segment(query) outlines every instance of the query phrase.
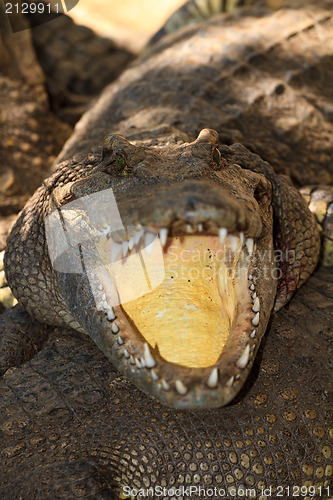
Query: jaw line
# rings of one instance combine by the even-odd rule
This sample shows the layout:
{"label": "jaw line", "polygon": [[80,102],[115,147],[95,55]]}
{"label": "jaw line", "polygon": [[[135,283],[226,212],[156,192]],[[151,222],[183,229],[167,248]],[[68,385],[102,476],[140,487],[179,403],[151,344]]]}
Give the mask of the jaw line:
{"label": "jaw line", "polygon": [[104,304],[101,313],[101,318],[108,333],[101,338],[99,342],[95,339],[101,348],[116,365],[118,369],[143,390],[165,404],[178,408],[193,408],[221,406],[226,404],[233,399],[243,384],[251,367],[255,353],[259,344],[257,340],[263,334],[259,318],[260,301],[256,294],[253,278],[249,270],[251,265],[250,261],[245,277],[241,278],[242,296],[230,334],[217,360],[211,365],[197,368],[184,366],[164,360],[162,356],[150,346],[146,339],[138,330],[129,319],[122,306],[118,306],[111,309],[108,305],[105,289],[105,280],[98,276],[101,299]]}

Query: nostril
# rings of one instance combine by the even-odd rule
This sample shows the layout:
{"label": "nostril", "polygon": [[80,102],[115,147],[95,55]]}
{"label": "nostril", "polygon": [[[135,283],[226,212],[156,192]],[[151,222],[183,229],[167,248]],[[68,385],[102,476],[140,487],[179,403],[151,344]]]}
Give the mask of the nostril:
{"label": "nostril", "polygon": [[187,200],[186,207],[189,210],[195,210],[196,206],[197,202],[198,204],[198,199],[195,197],[191,197]]}

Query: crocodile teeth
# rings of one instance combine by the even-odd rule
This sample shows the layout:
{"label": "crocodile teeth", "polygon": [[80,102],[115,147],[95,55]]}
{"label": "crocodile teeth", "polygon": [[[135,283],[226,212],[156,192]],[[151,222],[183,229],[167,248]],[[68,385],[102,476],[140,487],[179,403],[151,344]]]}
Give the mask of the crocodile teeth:
{"label": "crocodile teeth", "polygon": [[125,257],[128,255],[129,247],[129,242],[127,241],[123,241],[122,246],[122,256]]}
{"label": "crocodile teeth", "polygon": [[230,245],[232,252],[236,252],[238,248],[238,244],[239,240],[238,237],[230,235],[229,238]]}
{"label": "crocodile teeth", "polygon": [[236,364],[239,368],[245,368],[248,362],[249,358],[250,348],[249,343],[244,350],[242,355],[241,356],[238,360]]}
{"label": "crocodile teeth", "polygon": [[109,321],[111,321],[115,319],[115,315],[113,310],[111,306],[110,305],[107,309],[107,316]]}
{"label": "crocodile teeth", "polygon": [[250,290],[253,291],[255,290],[255,287],[253,283],[250,285]]}
{"label": "crocodile teeth", "polygon": [[130,362],[133,366],[135,364],[135,360],[133,356],[134,355],[130,355]]}
{"label": "crocodile teeth", "polygon": [[235,377],[233,376],[226,382],[226,386],[231,387],[233,385]]}
{"label": "crocodile teeth", "polygon": [[208,379],[207,384],[209,387],[213,388],[217,386],[218,380],[218,369],[215,367],[212,371]]}
{"label": "crocodile teeth", "polygon": [[160,240],[163,247],[165,246],[167,239],[168,232],[167,228],[161,228],[159,232]]}
{"label": "crocodile teeth", "polygon": [[133,248],[135,244],[135,238],[136,237],[132,236],[129,238],[128,245],[129,250],[130,252]]}
{"label": "crocodile teeth", "polygon": [[250,256],[252,256],[254,246],[254,242],[253,238],[247,238],[246,243],[247,248]]}
{"label": "crocodile teeth", "polygon": [[259,322],[259,313],[258,311],[252,320],[252,325],[254,326],[258,326]]}
{"label": "crocodile teeth", "polygon": [[99,283],[98,288],[100,291],[103,291],[103,286],[104,285],[100,284]]}
{"label": "crocodile teeth", "polygon": [[219,228],[219,240],[221,244],[224,244],[226,239],[227,235],[228,232],[226,228]]}
{"label": "crocodile teeth", "polygon": [[254,312],[258,313],[260,309],[260,302],[259,297],[255,297],[252,309]]}
{"label": "crocodile teeth", "polygon": [[188,232],[192,232],[192,228],[191,224],[186,224],[186,231]]}
{"label": "crocodile teeth", "polygon": [[130,358],[130,354],[128,353],[127,349],[124,349],[124,355],[126,359],[129,359]]}
{"label": "crocodile teeth", "polygon": [[175,381],[175,385],[177,392],[181,395],[185,395],[187,392],[187,387],[184,385],[182,381],[178,380]]}
{"label": "crocodile teeth", "polygon": [[144,346],[144,358],[145,364],[147,368],[151,368],[155,366],[155,361],[151,354],[148,344],[145,341]]}
{"label": "crocodile teeth", "polygon": [[169,390],[170,388],[169,384],[163,379],[162,378],[161,384],[162,382],[162,386],[164,390]]}
{"label": "crocodile teeth", "polygon": [[152,378],[155,382],[156,381],[160,378],[159,377],[153,369],[151,371]]}
{"label": "crocodile teeth", "polygon": [[145,235],[145,250],[148,256],[150,255],[153,249],[153,243],[155,239],[155,236],[151,233],[147,232]]}
{"label": "crocodile teeth", "polygon": [[142,367],[141,362],[138,358],[135,358],[135,362],[137,367],[140,368]]}
{"label": "crocodile teeth", "polygon": [[253,330],[250,335],[251,338],[254,338],[255,336],[256,330]]}
{"label": "crocodile teeth", "polygon": [[119,332],[119,328],[116,322],[114,321],[111,326],[111,328],[112,332],[116,334],[117,333]]}
{"label": "crocodile teeth", "polygon": [[138,230],[135,235],[134,238],[135,245],[139,245],[138,244],[144,233],[144,231],[142,230]]}
{"label": "crocodile teeth", "polygon": [[122,253],[122,244],[115,242],[112,243],[111,252],[111,263],[114,263],[117,259],[118,256],[121,251]]}
{"label": "crocodile teeth", "polygon": [[124,343],[124,341],[120,335],[117,337],[117,340],[119,345],[123,345]]}
{"label": "crocodile teeth", "polygon": [[103,300],[101,301],[106,301],[106,294],[104,293],[101,298]]}
{"label": "crocodile teeth", "polygon": [[198,223],[198,232],[202,232],[203,230],[203,224],[202,223]]}

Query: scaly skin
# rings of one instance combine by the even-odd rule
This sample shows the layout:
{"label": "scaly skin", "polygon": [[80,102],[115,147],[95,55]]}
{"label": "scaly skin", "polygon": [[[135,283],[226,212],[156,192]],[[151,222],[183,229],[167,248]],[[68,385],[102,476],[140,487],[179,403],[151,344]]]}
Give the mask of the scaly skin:
{"label": "scaly skin", "polygon": [[[0,493],[2,498],[13,500],[19,498],[76,498],[117,499],[116,488],[122,491],[122,486],[141,488],[152,486],[180,487],[186,485],[236,489],[222,498],[242,498],[236,493],[241,486],[255,489],[259,498],[263,487],[272,487],[272,500],[287,498],[287,488],[300,487],[309,492],[315,488],[314,500],[332,499],[332,430],[331,365],[333,274],[331,269],[322,269],[312,276],[287,305],[274,316],[269,332],[264,338],[248,383],[235,402],[227,407],[208,410],[184,411],[167,408],[147,396],[122,377],[88,336],[55,327],[42,351],[19,368],[8,370],[0,384],[0,428],[1,470]],[[205,498],[194,491],[190,500]],[[221,495],[212,495],[213,500],[221,500]],[[161,497],[170,500],[174,495],[168,494]],[[7,312],[4,324],[10,319]]]}

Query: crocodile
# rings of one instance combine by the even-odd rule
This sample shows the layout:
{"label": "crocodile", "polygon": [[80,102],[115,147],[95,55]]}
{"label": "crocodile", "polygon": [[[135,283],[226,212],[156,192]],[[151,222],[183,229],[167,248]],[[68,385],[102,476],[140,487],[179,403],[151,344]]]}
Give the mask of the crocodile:
{"label": "crocodile", "polygon": [[[234,404],[224,409],[187,411],[169,410],[139,394],[124,379],[116,377],[111,390],[125,392],[143,406],[119,412],[124,420],[107,463],[118,471],[109,484],[133,484],[138,488],[156,483],[158,477],[167,487],[187,482],[243,486],[255,485],[257,492],[270,484],[290,486],[313,486],[318,497],[329,498],[330,457],[329,434],[330,417],[328,394],[322,383],[329,375],[321,360],[326,359],[331,312],[328,305],[320,315],[321,331],[311,324],[303,332],[298,330],[297,320],[290,322],[296,340],[292,347],[296,366],[291,368],[289,358],[281,359],[279,347],[272,335],[263,343],[272,347],[257,380],[245,382],[274,307],[278,312],[313,271],[319,255],[319,234],[315,220],[285,174],[289,175],[296,185],[331,183],[332,128],[329,99],[331,90],[325,78],[330,78],[332,15],[327,2],[296,9],[283,9],[272,15],[264,11],[244,11],[191,27],[161,41],[145,60],[137,62],[103,93],[95,107],[84,116],[58,159],[63,161],[53,176],[46,180],[23,211],[8,240],[5,265],[8,280],[21,305],[37,320],[89,334],[117,368],[139,387],[166,404],[180,409],[218,407],[237,397]],[[159,231],[167,274],[169,248],[179,254],[203,248],[195,270],[217,266],[218,273],[193,284],[189,275],[177,282],[170,273],[156,293],[112,308],[109,303],[108,268],[98,269],[90,282],[86,264],[80,273],[56,271],[45,252],[45,219],[65,206],[76,208],[65,215],[75,222],[80,214],[85,234],[98,233],[97,240],[87,239],[87,258],[99,262],[112,247],[125,256],[144,239],[146,247],[151,246],[153,230]],[[110,190],[111,186],[128,236],[112,232],[107,214],[101,205],[88,214],[82,200]],[[42,377],[53,387],[55,374],[47,367],[55,348],[49,345],[22,369]],[[124,432],[130,416],[154,423],[156,444],[146,456],[148,426],[135,446],[135,433]],[[184,345],[176,337],[186,337],[178,327],[176,303],[185,311],[181,321],[195,326],[198,338]],[[20,389],[20,370],[8,371],[3,382],[21,402]],[[227,339],[210,342],[210,333],[218,331],[223,321],[232,327],[222,327]],[[305,354],[320,349],[318,362],[301,363],[302,349]],[[170,322],[148,318],[162,313],[162,305],[168,307]],[[79,476],[92,466],[87,457],[87,465],[77,463]],[[74,410],[70,403],[65,407],[79,419],[85,409]],[[61,387],[46,408],[51,412],[51,406],[66,389]],[[91,287],[100,292],[102,308],[98,308]],[[278,314],[284,327],[288,322],[286,307]],[[199,316],[185,310],[189,302],[199,310]],[[232,282],[226,279],[227,267],[236,272]],[[67,256],[74,267],[76,258],[68,247]],[[178,445],[170,462],[167,451],[175,446],[174,439]],[[286,389],[269,387],[274,379]],[[292,332],[284,329],[283,334],[292,343]],[[240,30],[247,45],[237,43]],[[327,222],[332,208],[328,193]],[[214,325],[217,308],[224,312]],[[92,487],[108,488],[97,480]],[[278,267],[273,253],[280,250]],[[86,342],[78,334],[73,334],[77,342]],[[203,316],[208,329],[196,319]],[[260,436],[253,449],[253,434]],[[216,260],[222,246],[222,263]],[[246,146],[233,145],[235,138]],[[209,300],[201,295],[205,286]],[[160,336],[153,337],[159,323]],[[268,269],[268,277],[257,270]],[[272,278],[272,272],[278,270],[280,276]],[[168,342],[171,330],[177,334]],[[299,39],[304,44],[299,55]],[[301,393],[299,385],[310,389]],[[325,275],[329,286],[331,273]],[[151,229],[144,235],[143,226]],[[178,259],[182,268],[186,260]]]}

